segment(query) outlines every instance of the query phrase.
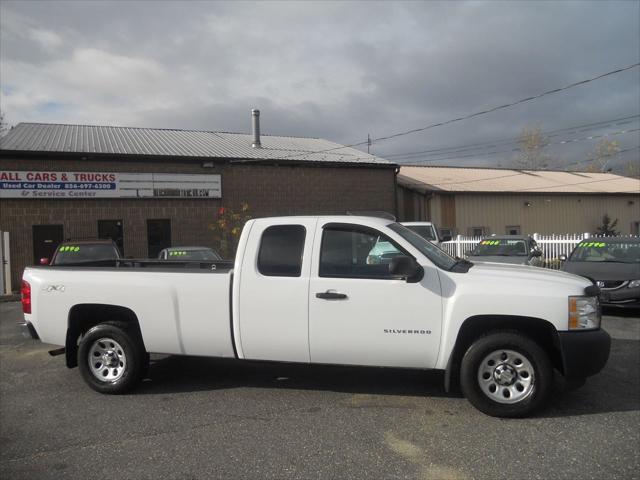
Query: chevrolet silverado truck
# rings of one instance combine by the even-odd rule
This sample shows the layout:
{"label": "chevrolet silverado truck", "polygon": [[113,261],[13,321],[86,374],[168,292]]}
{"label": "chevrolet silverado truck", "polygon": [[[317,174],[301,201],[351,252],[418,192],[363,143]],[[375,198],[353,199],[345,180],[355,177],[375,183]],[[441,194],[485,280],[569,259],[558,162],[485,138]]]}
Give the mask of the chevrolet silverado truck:
{"label": "chevrolet silverado truck", "polygon": [[[248,220],[239,240],[235,262],[207,263],[179,269],[172,263],[119,260],[109,267],[28,267],[23,274],[22,297],[25,324],[34,337],[60,347],[50,353],[65,355],[67,367],[78,367],[85,382],[98,392],[115,394],[129,391],[142,380],[151,353],[231,358],[247,360],[444,370],[445,389],[459,386],[471,404],[486,414],[503,417],[525,416],[543,405],[551,394],[554,371],[578,382],[602,370],[609,356],[610,337],[600,326],[599,288],[582,277],[533,267],[498,264],[474,264],[462,259],[455,259],[403,225],[381,218],[346,216],[307,216]],[[387,253],[374,262],[371,253],[383,242]]]}

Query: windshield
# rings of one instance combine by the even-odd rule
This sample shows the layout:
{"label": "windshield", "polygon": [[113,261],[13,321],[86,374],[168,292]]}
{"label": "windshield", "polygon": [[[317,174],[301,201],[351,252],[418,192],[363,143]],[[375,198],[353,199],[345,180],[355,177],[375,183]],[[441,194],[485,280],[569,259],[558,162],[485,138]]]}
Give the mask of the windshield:
{"label": "windshield", "polygon": [[631,240],[627,242],[608,242],[596,239],[592,241],[584,241],[578,244],[570,256],[569,261],[580,262],[604,262],[627,263],[640,263],[640,240]]}
{"label": "windshield", "polygon": [[473,256],[527,256],[528,254],[525,240],[503,239],[485,239],[476,246],[470,255]]}
{"label": "windshield", "polygon": [[104,244],[80,244],[76,245],[70,244],[60,246],[52,263],[54,265],[67,265],[81,263],[114,260],[120,258],[112,245]]}
{"label": "windshield", "polygon": [[427,240],[432,241],[438,241],[433,226],[429,225],[404,225],[408,228]]}
{"label": "windshield", "polygon": [[445,252],[412,230],[398,223],[394,223],[387,226],[393,231],[398,234],[433,262],[437,266],[446,270],[450,270],[456,264],[456,260],[450,256]]}
{"label": "windshield", "polygon": [[173,260],[191,260],[210,261],[214,261],[221,260],[221,258],[216,252],[211,249],[191,250],[183,250],[177,249],[175,250],[168,250],[168,259]]}

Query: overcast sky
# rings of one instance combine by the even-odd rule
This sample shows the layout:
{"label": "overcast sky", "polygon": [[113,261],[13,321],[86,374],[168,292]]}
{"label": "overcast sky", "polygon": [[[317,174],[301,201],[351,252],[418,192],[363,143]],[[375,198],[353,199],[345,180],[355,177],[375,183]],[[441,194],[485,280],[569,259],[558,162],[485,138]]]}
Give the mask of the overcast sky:
{"label": "overcast sky", "polygon": [[[72,123],[250,132],[250,108],[260,108],[264,134],[320,137],[349,144],[439,122],[559,87],[640,61],[640,1],[490,2],[191,2],[1,1],[0,6],[0,107],[10,125],[25,122]],[[566,131],[553,137],[549,151],[558,167],[582,160],[598,141],[584,137],[640,129],[640,67],[629,71],[505,110],[447,126],[373,144],[371,152],[400,162],[396,154],[516,138],[523,127],[537,126],[546,131],[634,116],[629,122],[576,132]],[[512,143],[499,146],[407,157],[426,164],[508,165],[515,155]],[[618,161],[639,159],[640,131],[611,135],[625,152]],[[561,141],[581,139],[568,145]]]}

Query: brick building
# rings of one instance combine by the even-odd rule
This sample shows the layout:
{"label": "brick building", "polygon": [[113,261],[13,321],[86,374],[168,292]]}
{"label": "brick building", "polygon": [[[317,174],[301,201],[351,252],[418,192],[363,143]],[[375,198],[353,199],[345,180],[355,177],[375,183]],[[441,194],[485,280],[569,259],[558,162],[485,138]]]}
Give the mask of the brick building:
{"label": "brick building", "polygon": [[152,257],[165,246],[203,245],[217,248],[210,226],[215,220],[220,206],[238,210],[245,201],[253,217],[300,214],[343,214],[348,211],[377,210],[395,212],[395,165],[380,158],[321,139],[271,136],[261,136],[254,120],[254,135],[212,132],[71,125],[18,124],[0,142],[0,231],[9,232],[11,249],[11,279],[15,290],[24,267],[49,254],[61,239],[111,237],[122,247],[125,256],[139,258]]}

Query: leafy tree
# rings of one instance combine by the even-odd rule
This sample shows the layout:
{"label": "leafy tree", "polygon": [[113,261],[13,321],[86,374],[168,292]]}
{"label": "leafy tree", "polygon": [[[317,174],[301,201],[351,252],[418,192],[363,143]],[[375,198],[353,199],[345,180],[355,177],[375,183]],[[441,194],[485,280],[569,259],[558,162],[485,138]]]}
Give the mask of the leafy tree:
{"label": "leafy tree", "polygon": [[512,161],[515,168],[529,170],[546,170],[549,166],[549,157],[545,151],[545,149],[550,143],[548,138],[546,138],[539,127],[530,128],[525,126],[522,131],[518,141],[518,145],[520,152],[517,157]]}
{"label": "leafy tree", "polygon": [[602,221],[602,225],[597,228],[594,234],[600,236],[615,236],[619,235],[619,232],[615,230],[618,222],[618,218],[612,221],[608,214],[604,214]]}
{"label": "leafy tree", "polygon": [[214,240],[219,246],[219,252],[222,257],[227,259],[231,258],[235,252],[242,228],[247,220],[251,219],[248,202],[242,202],[239,212],[227,207],[220,207],[217,212],[217,217],[215,221],[209,225],[209,229],[213,231],[213,236]]}

